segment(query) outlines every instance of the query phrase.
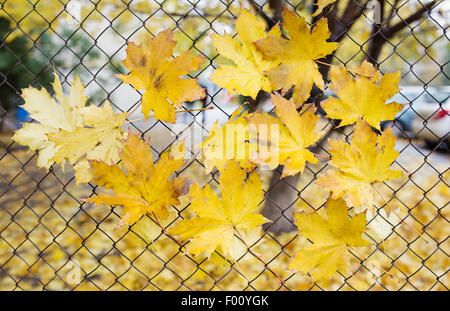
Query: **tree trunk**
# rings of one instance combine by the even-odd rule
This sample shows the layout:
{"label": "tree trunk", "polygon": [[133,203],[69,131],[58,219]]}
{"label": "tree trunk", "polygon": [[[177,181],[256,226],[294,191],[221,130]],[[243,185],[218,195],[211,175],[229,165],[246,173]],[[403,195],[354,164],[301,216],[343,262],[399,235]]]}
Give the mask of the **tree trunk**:
{"label": "tree trunk", "polygon": [[[300,175],[290,176],[280,180],[281,173],[284,167],[280,165],[273,173],[270,183],[270,187],[265,197],[265,204],[262,211],[264,216],[274,222],[268,224],[265,228],[277,234],[290,231],[295,230],[293,219],[293,207],[298,195],[296,188]],[[328,18],[329,28],[331,32],[329,41],[337,42],[341,42],[345,36],[350,30],[354,24],[361,16],[367,6],[368,0],[349,0],[347,5],[340,17],[338,17],[337,7],[337,1],[334,6],[326,9],[320,14],[313,19],[313,23],[323,16],[332,15]],[[374,34],[371,39],[367,53],[367,57],[371,62],[376,63],[382,50],[382,46],[386,43],[389,38],[412,22],[420,18],[424,13],[429,12],[437,1],[432,1],[404,20],[390,27],[385,29],[381,27],[383,25],[374,25],[371,32]],[[272,19],[263,13],[259,8],[261,16],[266,20],[269,29],[281,19],[281,15],[284,4],[284,0],[269,0],[270,7],[274,10]],[[314,86],[310,97],[309,102],[314,102],[318,109],[318,112],[324,114],[320,106],[322,91]],[[323,65],[319,64],[319,70],[325,81],[327,79],[330,66]],[[326,63],[331,64],[334,53],[321,60]],[[332,129],[319,141],[320,145],[332,134]],[[320,152],[319,148],[312,148],[311,151],[316,153]],[[379,0],[383,9],[385,0]],[[257,9],[255,2],[250,0],[250,3]],[[390,12],[389,17],[389,22],[392,16]],[[340,123],[332,120],[337,125]]]}
{"label": "tree trunk", "polygon": [[436,3],[436,0],[432,1],[425,5],[422,5],[422,7],[408,17],[391,26],[389,26],[391,19],[393,15],[393,10],[390,11],[388,18],[384,21],[384,0],[379,0],[381,8],[380,24],[374,24],[372,29],[371,38],[368,49],[366,53],[366,60],[374,64],[376,64],[381,52],[384,45],[388,40],[392,38],[400,31],[406,27],[410,24],[420,19],[426,12],[428,15]]}
{"label": "tree trunk", "polygon": [[295,203],[297,196],[297,192],[296,188],[300,175],[288,176],[283,179],[280,179],[283,166],[280,166],[274,170],[271,179],[269,191],[266,193],[265,200],[265,204],[262,213],[265,217],[271,220],[272,222],[265,225],[264,228],[278,234],[282,232],[287,232],[295,230],[293,215],[293,204]]}
{"label": "tree trunk", "polygon": [[[265,226],[265,228],[276,234],[295,230],[293,215],[293,206],[296,201],[298,194],[296,187],[300,178],[300,174],[286,177],[280,180],[281,174],[284,168],[281,164],[278,168],[273,171],[270,183],[270,187],[265,197],[266,199],[262,212],[264,216],[273,221]],[[363,10],[352,1],[347,5],[353,9],[350,10],[346,9],[341,20],[333,19],[329,19],[329,28],[331,32],[330,41],[339,42],[344,38],[345,32],[349,30],[353,24],[355,20],[361,16]],[[309,102],[314,102],[318,109],[318,113],[325,114],[320,106],[320,102],[323,92],[318,88],[314,86],[310,97]],[[330,66],[319,64],[319,71],[324,79],[327,79]],[[330,64],[334,55],[334,53],[320,60],[326,63]],[[337,15],[337,4],[331,8],[331,13]],[[331,133],[330,130],[321,140],[319,144],[325,141]],[[324,14],[321,14],[314,18],[313,22],[316,22]],[[311,152],[320,152],[319,148],[312,148]]]}

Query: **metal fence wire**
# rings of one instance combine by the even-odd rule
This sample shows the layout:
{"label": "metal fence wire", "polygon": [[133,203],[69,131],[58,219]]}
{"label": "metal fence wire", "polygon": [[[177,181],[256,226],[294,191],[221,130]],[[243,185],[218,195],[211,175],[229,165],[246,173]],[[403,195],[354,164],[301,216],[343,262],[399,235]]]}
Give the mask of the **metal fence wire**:
{"label": "metal fence wire", "polygon": [[[111,74],[127,72],[119,63],[124,59],[127,42],[146,35],[153,36],[159,31],[171,28],[183,49],[191,49],[208,59],[194,76],[206,80],[212,68],[217,68],[218,54],[211,46],[209,34],[235,33],[232,20],[236,18],[240,4],[252,10],[271,27],[280,21],[283,6],[309,17],[317,8],[312,1],[240,1],[88,0],[7,0],[1,1],[0,86],[2,90],[0,162],[0,290],[355,290],[447,290],[449,286],[448,202],[450,198],[448,164],[448,133],[441,135],[430,126],[433,116],[424,117],[417,112],[414,104],[426,95],[440,109],[448,99],[448,93],[442,98],[433,91],[436,84],[448,85],[448,4],[443,1],[402,0],[338,0],[307,21],[313,24],[321,17],[327,17],[331,33],[330,41],[342,42],[341,50],[323,60],[334,65],[352,66],[366,59],[377,65],[382,72],[402,71],[402,85],[411,84],[418,92],[411,96],[411,87],[401,88],[400,95],[406,107],[393,123],[400,142],[396,149],[401,153],[394,166],[405,173],[401,179],[379,185],[388,202],[377,201],[378,219],[391,229],[391,233],[379,241],[368,231],[366,238],[373,243],[365,251],[350,250],[352,271],[340,271],[330,281],[311,282],[309,276],[285,268],[300,245],[310,243],[297,236],[291,214],[298,210],[310,212],[323,208],[326,198],[314,183],[317,176],[329,166],[325,162],[307,166],[303,175],[279,179],[282,168],[263,172],[265,198],[261,205],[266,216],[273,220],[242,252],[235,263],[216,252],[209,258],[189,255],[168,235],[151,227],[113,230],[121,214],[121,207],[94,206],[81,200],[99,192],[95,184],[77,185],[70,169],[64,173],[55,165],[47,171],[36,166],[37,154],[11,141],[12,132],[17,127],[15,108],[22,103],[21,87],[48,85],[50,73],[55,70],[67,88],[76,73],[80,76],[94,104],[101,105],[108,99],[118,112],[131,111],[140,103],[140,95]],[[206,129],[219,116],[225,121],[237,107],[225,110],[226,91],[207,84],[207,98],[202,105],[214,107],[212,117],[206,112],[187,112],[179,116],[185,124],[176,134],[171,126],[159,121],[134,122],[128,125],[144,139],[151,137],[151,149],[158,155],[176,141],[181,134],[195,127]],[[195,159],[179,175],[191,175],[217,189],[219,181],[217,170],[205,176],[201,159]],[[169,229],[179,220],[189,215],[189,204],[186,200],[174,208],[174,215],[164,226]],[[413,113],[415,119],[420,118],[421,129],[413,132],[403,125],[402,116]],[[430,149],[419,137],[421,131],[431,131],[436,143]],[[350,139],[351,130],[337,127],[331,137]],[[382,212],[388,203],[402,218],[388,218]],[[324,94],[314,89],[309,100],[318,103]],[[255,107],[265,100],[263,94],[255,100],[243,98]],[[369,22],[373,9],[378,10],[379,23]],[[326,154],[327,147],[324,141],[313,148]],[[283,285],[273,273],[272,269],[284,279]],[[328,68],[324,65],[321,70],[326,78]],[[120,95],[125,88],[132,95]],[[185,103],[186,110],[197,104]]]}

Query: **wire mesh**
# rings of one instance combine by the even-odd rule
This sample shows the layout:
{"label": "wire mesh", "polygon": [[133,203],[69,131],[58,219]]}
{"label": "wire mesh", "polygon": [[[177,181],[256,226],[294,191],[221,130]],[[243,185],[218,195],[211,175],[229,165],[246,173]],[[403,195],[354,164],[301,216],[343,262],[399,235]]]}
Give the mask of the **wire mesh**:
{"label": "wire mesh", "polygon": [[[369,234],[373,247],[365,254],[350,249],[354,270],[350,274],[343,271],[331,282],[311,283],[306,276],[285,269],[300,239],[293,231],[292,211],[298,208],[309,211],[321,209],[326,202],[318,198],[314,182],[317,176],[327,168],[327,164],[307,165],[304,175],[294,178],[271,178],[273,172],[261,172],[265,180],[265,199],[260,205],[271,205],[273,222],[259,236],[255,237],[236,262],[231,262],[218,253],[211,258],[200,258],[184,253],[174,239],[161,230],[146,237],[133,226],[126,230],[112,230],[120,217],[120,207],[94,207],[81,200],[99,192],[94,184],[76,186],[72,172],[63,172],[56,165],[47,171],[36,167],[36,154],[2,136],[0,154],[1,176],[0,191],[0,290],[56,289],[141,290],[327,290],[448,290],[448,283],[448,166],[448,132],[442,137],[429,126],[432,116],[425,118],[416,111],[413,103],[428,94],[442,108],[448,97],[438,99],[430,90],[435,80],[441,79],[448,85],[447,59],[441,59],[431,52],[434,45],[448,47],[447,26],[445,22],[445,6],[443,1],[413,1],[414,9],[404,15],[401,10],[412,1],[378,1],[384,15],[381,24],[369,27],[370,34],[363,38],[352,38],[352,27],[362,27],[361,20],[369,18],[368,1],[338,1],[309,22],[314,23],[322,16],[328,18],[331,31],[330,41],[340,41],[357,47],[347,53],[333,55],[325,60],[329,63],[348,66],[365,57],[387,72],[394,63],[402,67],[402,78],[412,78],[422,91],[413,98],[401,90],[408,106],[392,125],[402,137],[401,159],[394,164],[405,172],[402,180],[381,185],[389,201],[377,204],[379,214],[388,203],[405,211],[400,222],[392,224],[384,218],[394,230],[384,241],[378,241]],[[209,34],[226,32],[235,34],[231,25],[236,16],[239,1],[120,1],[57,1],[31,0],[20,2],[5,0],[0,7],[1,16],[9,21],[9,29],[2,34],[0,52],[14,60],[1,69],[0,87],[13,93],[13,107],[22,104],[21,89],[10,80],[16,70],[29,77],[27,84],[39,85],[43,76],[54,68],[66,85],[75,73],[80,74],[87,90],[92,90],[95,105],[109,100],[118,112],[132,112],[139,104],[141,95],[136,90],[134,97],[122,98],[119,94],[126,86],[109,73],[126,73],[121,65],[127,41],[133,40],[140,34],[152,36],[166,28],[171,28],[186,47],[208,59],[194,77],[207,77],[212,68],[217,68],[217,52],[208,50]],[[178,139],[182,134],[196,127],[207,131],[207,112],[187,112],[183,117],[184,125],[177,131],[163,122],[131,122],[130,129],[140,133],[143,139],[151,137],[151,149],[159,155]],[[240,1],[264,18],[269,28],[281,20],[277,6],[285,6],[300,13],[316,8],[308,1]],[[214,106],[214,112],[228,119],[232,111],[223,107],[223,89],[208,87],[203,107]],[[193,174],[213,187],[218,187],[218,172],[202,176],[203,162],[195,158],[179,175]],[[421,118],[422,130],[414,133],[407,131],[401,122],[402,114],[412,113]],[[188,214],[188,202],[174,207],[175,215],[164,226],[168,229]],[[430,131],[438,143],[431,149],[425,149],[416,137],[421,131]],[[404,55],[401,47],[412,39],[417,55]],[[2,104],[1,112],[2,124],[14,123],[14,118]],[[31,67],[24,60],[29,57],[45,59],[41,68]],[[333,129],[333,137],[349,138],[352,132],[345,128]],[[65,33],[58,23],[68,15],[75,19]],[[25,47],[20,53],[11,48],[11,41],[21,37]],[[435,68],[432,74],[423,75],[423,59]],[[424,40],[419,35],[432,25],[434,35]],[[319,101],[324,94],[314,89],[310,101]],[[78,36],[83,36],[84,47],[80,50],[74,43]],[[384,53],[376,55],[376,42],[383,42]],[[93,67],[88,61],[94,54],[101,59]],[[278,280],[270,269],[276,270],[285,281],[282,285]],[[326,153],[326,141],[313,148]],[[45,41],[49,34],[54,48],[50,52]],[[410,230],[406,223],[422,232],[422,238]],[[273,197],[280,191],[286,191],[282,201]],[[76,2],[82,14],[77,15],[72,6]],[[273,174],[280,176],[282,168],[278,168]],[[62,64],[59,58],[63,54],[66,63]],[[267,262],[259,261],[260,252]],[[185,109],[192,107],[192,103],[185,103]],[[134,26],[124,28],[121,23]],[[409,17],[420,12],[415,19]]]}

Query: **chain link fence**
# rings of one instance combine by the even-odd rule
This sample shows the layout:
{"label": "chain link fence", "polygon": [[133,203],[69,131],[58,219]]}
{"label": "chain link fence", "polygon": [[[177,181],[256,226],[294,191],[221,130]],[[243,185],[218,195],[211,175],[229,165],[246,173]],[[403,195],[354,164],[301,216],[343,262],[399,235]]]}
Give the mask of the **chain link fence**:
{"label": "chain link fence", "polygon": [[[0,290],[11,290],[347,290],[447,290],[449,285],[448,202],[450,197],[448,165],[449,161],[448,132],[437,131],[433,123],[449,98],[448,79],[448,4],[443,1],[383,0],[377,1],[339,0],[325,8],[319,16],[310,17],[317,8],[312,1],[205,1],[123,0],[97,1],[29,0],[17,1],[1,1],[0,86],[2,90],[0,161]],[[80,200],[98,193],[95,185],[76,185],[73,174],[56,166],[47,171],[36,166],[36,154],[12,142],[10,138],[21,120],[26,120],[16,107],[22,103],[21,88],[31,85],[48,85],[53,69],[67,87],[75,74],[79,74],[93,103],[99,105],[108,99],[118,112],[133,111],[140,103],[140,94],[112,75],[126,72],[120,63],[125,57],[126,41],[134,41],[168,28],[172,29],[182,49],[190,49],[208,59],[195,75],[207,90],[207,98],[201,102],[184,104],[185,109],[200,105],[214,110],[183,113],[176,128],[158,121],[129,123],[130,130],[141,134],[143,139],[151,138],[151,149],[158,156],[185,133],[196,127],[207,132],[215,119],[226,120],[246,100],[254,110],[264,106],[268,98],[261,92],[256,99],[232,97],[207,81],[212,69],[217,67],[218,55],[211,47],[209,33],[234,33],[232,20],[236,18],[240,4],[254,11],[271,27],[280,21],[283,6],[309,17],[309,22],[314,23],[322,16],[328,18],[332,41],[343,42],[339,51],[323,60],[329,64],[351,66],[366,59],[378,65],[382,72],[401,70],[403,87],[398,96],[406,106],[392,124],[399,138],[396,148],[401,153],[394,166],[404,172],[402,179],[380,185],[380,190],[388,201],[377,201],[377,213],[367,223],[381,221],[391,232],[379,240],[369,230],[365,237],[373,243],[361,253],[350,250],[352,271],[342,271],[329,281],[312,283],[308,276],[287,270],[287,265],[298,247],[309,243],[296,235],[291,215],[295,211],[317,211],[324,206],[327,196],[313,182],[327,166],[325,160],[307,167],[302,175],[279,179],[282,169],[260,172],[264,182],[265,199],[261,204],[263,213],[274,221],[258,235],[250,238],[251,242],[236,262],[229,261],[218,252],[207,258],[185,254],[172,238],[149,224],[137,225],[125,230],[113,230],[122,213],[120,207],[93,206]],[[192,177],[201,184],[209,184],[215,189],[218,185],[218,171],[205,176],[202,159],[194,159],[179,175]],[[188,201],[173,208],[173,216],[164,225],[168,230],[179,220],[189,215]],[[351,131],[347,128],[334,128],[328,137],[349,139]],[[318,104],[327,94],[313,88],[309,101]],[[389,218],[382,211],[388,205],[399,213],[401,219]],[[314,147],[317,153],[327,154],[326,140]],[[420,112],[421,104],[435,110],[426,115]],[[320,66],[321,73],[327,79],[329,67]],[[323,117],[325,129],[334,124]],[[282,284],[272,271],[284,278]]]}

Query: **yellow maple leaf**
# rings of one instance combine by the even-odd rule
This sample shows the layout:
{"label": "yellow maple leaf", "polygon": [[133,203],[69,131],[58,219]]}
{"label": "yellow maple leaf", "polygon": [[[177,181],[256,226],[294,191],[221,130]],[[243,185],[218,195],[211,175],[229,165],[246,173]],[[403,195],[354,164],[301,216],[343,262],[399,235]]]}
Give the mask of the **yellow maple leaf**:
{"label": "yellow maple leaf", "polygon": [[[315,115],[315,107],[311,106],[305,105],[303,110],[298,113],[294,101],[285,99],[279,95],[272,95],[272,101],[276,108],[275,111],[278,117],[278,119],[266,113],[256,114],[250,117],[250,123],[255,125],[260,139],[263,130],[267,129],[267,139],[272,148],[265,149],[266,153],[259,149],[258,157],[252,161],[259,164],[268,165],[270,169],[274,169],[280,164],[284,165],[282,177],[298,173],[303,172],[306,162],[317,163],[318,161],[310,151],[306,148],[317,142],[324,133],[315,129],[320,116]],[[263,129],[262,125],[266,125]],[[270,126],[275,125],[275,127]]]}
{"label": "yellow maple leaf", "polygon": [[381,135],[377,135],[365,121],[358,121],[356,125],[355,131],[350,145],[343,141],[329,140],[331,159],[330,164],[336,168],[336,170],[330,170],[317,178],[317,183],[326,189],[332,191],[333,198],[338,198],[342,197],[346,202],[348,206],[353,206],[358,210],[362,210],[373,207],[373,184],[376,183],[396,179],[402,176],[402,172],[390,169],[391,165],[400,153],[394,150],[395,141],[395,137],[390,129],[385,130]]}
{"label": "yellow maple leaf", "polygon": [[300,235],[312,241],[313,245],[307,246],[297,251],[295,256],[288,268],[300,271],[304,273],[311,273],[311,276],[314,281],[324,280],[329,278],[335,274],[338,269],[342,268],[346,270],[350,269],[348,247],[360,247],[369,245],[368,241],[364,240],[361,236],[365,231],[366,218],[364,213],[357,214],[351,219],[348,214],[348,209],[344,201],[340,199],[338,200],[329,199],[325,209],[327,218],[322,217],[317,213],[313,213],[309,214],[299,213],[295,215],[296,223]]}
{"label": "yellow maple leaf", "polygon": [[61,130],[57,132],[47,134],[49,141],[55,144],[57,148],[52,158],[55,162],[59,163],[67,159],[71,165],[75,164],[74,167],[76,180],[77,184],[89,182],[92,178],[87,160],[95,160],[104,161],[108,163],[116,163],[119,159],[119,152],[123,145],[123,141],[126,137],[126,133],[121,128],[124,123],[128,113],[115,114],[110,104],[107,100],[102,108],[94,105],[79,108],[79,113],[83,116],[84,127],[77,127],[72,131]]}
{"label": "yellow maple leaf", "polygon": [[84,88],[79,78],[75,77],[69,96],[64,95],[61,83],[56,73],[53,85],[56,102],[45,89],[38,90],[30,87],[22,91],[25,102],[23,108],[29,112],[31,117],[40,123],[25,123],[22,129],[18,130],[13,137],[16,142],[27,145],[33,150],[39,150],[38,166],[48,168],[54,163],[61,163],[63,170],[65,160],[69,160],[70,164],[74,164],[76,183],[88,182],[92,177],[88,169],[88,164],[86,160],[101,160],[110,163],[119,161],[118,153],[122,145],[122,141],[125,137],[124,132],[119,128],[125,123],[126,113],[115,114],[107,101],[103,107],[90,106],[85,107],[87,98],[84,94]]}
{"label": "yellow maple leaf", "polygon": [[121,205],[126,209],[118,225],[119,226],[134,224],[141,216],[147,214],[151,217],[155,216],[159,219],[166,219],[169,215],[167,205],[175,205],[179,203],[178,197],[182,195],[186,181],[183,177],[170,180],[170,176],[184,165],[184,148],[180,149],[180,144],[174,145],[171,151],[164,152],[154,166],[151,150],[148,145],[141,140],[139,136],[130,133],[120,155],[121,164],[109,165],[101,161],[90,161],[93,177],[93,182],[98,185],[114,191],[112,195],[106,194],[87,199],[86,201],[98,204]]}
{"label": "yellow maple leaf", "polygon": [[53,133],[48,134],[49,140],[55,143],[59,147],[53,158],[57,163],[67,158],[72,165],[74,163],[86,154],[86,158],[90,160],[101,160],[110,163],[116,163],[119,159],[119,151],[123,144],[122,140],[127,136],[121,128],[124,124],[128,113],[115,114],[110,104],[107,100],[101,108],[94,105],[80,108],[79,111],[83,117],[85,127],[78,127],[72,131],[63,130]]}
{"label": "yellow maple leaf", "polygon": [[268,76],[271,82],[272,88],[276,90],[282,89],[283,93],[287,91],[293,86],[295,86],[293,97],[296,104],[300,105],[307,99],[314,84],[318,87],[324,89],[324,82],[315,60],[322,58],[331,53],[338,47],[338,43],[325,41],[330,37],[327,19],[323,18],[319,20],[311,31],[304,18],[297,16],[296,13],[285,8],[283,15],[283,27],[288,33],[290,40],[279,37],[272,36],[259,40],[255,44],[263,53],[267,59],[280,59],[281,64],[274,68],[268,70]]}
{"label": "yellow maple leaf", "polygon": [[241,253],[240,249],[233,249],[240,244],[236,240],[240,236],[266,222],[264,216],[254,213],[259,209],[258,205],[263,199],[261,180],[256,172],[251,173],[246,181],[246,172],[235,162],[231,160],[221,174],[220,178],[221,200],[207,184],[203,189],[196,185],[192,186],[189,193],[191,200],[190,208],[196,213],[197,217],[181,221],[171,232],[178,235],[183,239],[191,239],[186,249],[193,254],[205,253],[207,257],[216,249],[226,256],[236,260],[235,253]]}
{"label": "yellow maple leaf", "polygon": [[247,10],[242,9],[235,24],[239,39],[234,39],[226,33],[223,37],[219,35],[212,35],[213,44],[216,48],[219,54],[233,61],[235,65],[223,65],[213,72],[210,80],[219,86],[238,93],[245,96],[250,96],[255,98],[259,91],[263,90],[268,92],[272,91],[266,71],[278,64],[278,59],[263,59],[262,53],[258,51],[253,43],[268,36],[280,37],[280,31],[278,25],[274,26],[267,34],[265,31],[265,22],[259,19]]}
{"label": "yellow maple leaf", "polygon": [[172,51],[177,42],[173,40],[173,32],[169,29],[160,33],[147,41],[146,49],[133,43],[129,43],[127,49],[127,57],[123,62],[124,66],[131,72],[127,75],[118,75],[125,83],[133,85],[136,90],[145,90],[142,99],[142,111],[145,117],[149,117],[151,111],[153,111],[155,119],[164,121],[174,123],[176,119],[175,112],[177,106],[179,108],[184,101],[193,101],[205,97],[204,89],[200,87],[195,79],[183,79],[179,77],[185,75],[194,70],[198,69],[204,59],[202,56],[196,56],[187,52],[171,60]]}
{"label": "yellow maple leaf", "polygon": [[228,122],[221,127],[217,120],[210,131],[210,133],[203,141],[200,145],[202,149],[202,155],[206,173],[211,172],[216,167],[220,172],[224,169],[229,161],[237,161],[243,169],[249,170],[255,167],[255,164],[251,162],[251,145],[249,144],[251,132],[247,129],[247,119],[245,119],[251,115],[246,112],[242,112],[244,107],[240,106],[230,117]]}
{"label": "yellow maple leaf", "polygon": [[24,89],[22,95],[25,102],[22,108],[28,112],[31,118],[40,123],[24,123],[22,128],[16,131],[12,139],[21,144],[29,146],[31,150],[39,150],[37,165],[48,169],[55,161],[52,159],[58,148],[55,143],[49,140],[47,135],[62,130],[70,132],[83,125],[82,116],[77,108],[84,106],[87,99],[84,95],[84,88],[79,78],[75,77],[69,96],[65,96],[63,92],[61,83],[55,72],[55,79],[53,85],[57,102],[51,96],[44,87],[40,90],[31,87]]}
{"label": "yellow maple leaf", "polygon": [[318,8],[317,9],[312,16],[316,16],[322,13],[323,9],[327,7],[329,5],[336,2],[336,0],[317,0],[315,4]]}
{"label": "yellow maple leaf", "polygon": [[329,118],[338,119],[342,120],[340,124],[342,126],[352,124],[361,118],[377,129],[380,129],[380,121],[393,120],[395,116],[403,107],[400,103],[385,103],[399,91],[398,86],[400,79],[400,72],[394,73],[388,73],[382,76],[369,62],[364,61],[361,66],[357,66],[354,70],[357,75],[355,79],[345,68],[333,67],[330,72],[330,76],[332,83],[328,86],[339,98],[330,97],[321,104]]}

